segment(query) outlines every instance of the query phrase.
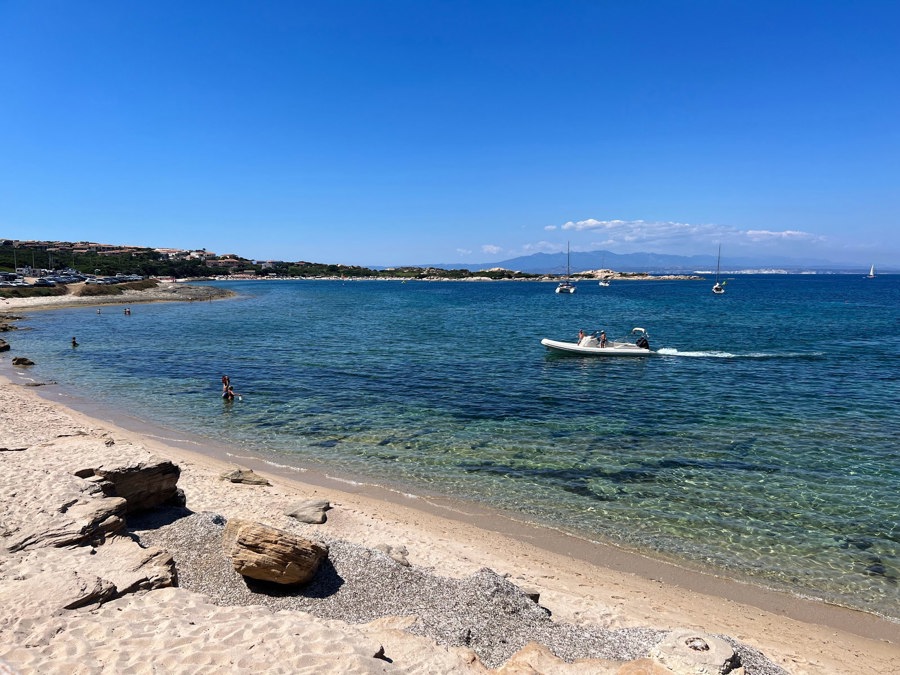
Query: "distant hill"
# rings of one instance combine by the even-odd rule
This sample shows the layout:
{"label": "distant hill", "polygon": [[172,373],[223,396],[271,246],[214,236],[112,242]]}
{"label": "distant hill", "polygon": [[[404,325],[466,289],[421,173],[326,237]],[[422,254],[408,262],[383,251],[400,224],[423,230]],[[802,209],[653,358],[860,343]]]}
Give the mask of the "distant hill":
{"label": "distant hill", "polygon": [[[642,252],[629,254],[618,254],[607,251],[571,252],[571,273],[606,268],[621,272],[680,273],[716,270],[716,255],[683,256]],[[722,271],[779,270],[790,272],[822,271],[827,272],[864,272],[859,265],[813,258],[761,257],[723,257]],[[427,266],[445,269],[467,269],[474,271],[499,267],[534,274],[564,274],[566,270],[566,252],[552,254],[540,253],[498,261],[475,264],[471,263],[437,263]]]}

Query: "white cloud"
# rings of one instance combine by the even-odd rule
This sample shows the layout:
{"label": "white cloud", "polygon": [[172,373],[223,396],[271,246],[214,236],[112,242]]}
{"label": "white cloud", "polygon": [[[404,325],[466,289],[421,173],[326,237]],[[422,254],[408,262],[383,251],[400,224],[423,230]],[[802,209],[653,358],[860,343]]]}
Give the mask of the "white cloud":
{"label": "white cloud", "polygon": [[469,255],[473,252],[469,249],[458,248],[457,247],[456,252],[461,255]]}
{"label": "white cloud", "polygon": [[532,244],[526,244],[522,246],[523,255],[528,255],[541,252],[546,253],[550,253],[559,252],[565,249],[565,244],[561,244],[557,242],[540,241]]}
{"label": "white cloud", "polygon": [[[685,255],[701,254],[713,250],[719,242],[732,249],[779,248],[798,243],[819,244],[826,241],[824,237],[806,232],[794,230],[773,231],[767,230],[742,230],[732,226],[713,223],[691,223],[674,221],[620,220],[601,220],[590,218],[582,220],[566,222],[559,226],[551,225],[543,227],[545,231],[559,230],[571,234],[571,249],[582,251],[608,249],[618,253],[641,252],[662,252]],[[543,241],[522,245],[521,250],[526,255],[537,252],[565,252],[567,241]],[[590,240],[579,239],[580,232],[591,236]],[[784,247],[784,252],[789,253],[789,249]]]}
{"label": "white cloud", "polygon": [[773,241],[808,241],[812,242],[825,241],[824,237],[800,231],[789,230],[778,232],[763,230],[748,230],[744,232],[749,240],[757,242]]}
{"label": "white cloud", "polygon": [[496,255],[500,253],[503,249],[497,245],[486,244],[481,246],[482,252],[491,255]]}

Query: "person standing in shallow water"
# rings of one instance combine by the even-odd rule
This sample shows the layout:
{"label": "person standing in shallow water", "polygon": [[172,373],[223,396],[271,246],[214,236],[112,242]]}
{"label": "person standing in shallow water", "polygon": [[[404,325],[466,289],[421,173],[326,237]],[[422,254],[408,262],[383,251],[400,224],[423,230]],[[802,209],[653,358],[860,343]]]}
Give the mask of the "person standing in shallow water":
{"label": "person standing in shallow water", "polygon": [[230,385],[230,379],[227,375],[223,374],[221,381],[222,382],[222,386],[223,396],[228,389]]}
{"label": "person standing in shallow water", "polygon": [[71,342],[73,348],[77,347],[78,345],[76,338],[76,337],[73,336]]}

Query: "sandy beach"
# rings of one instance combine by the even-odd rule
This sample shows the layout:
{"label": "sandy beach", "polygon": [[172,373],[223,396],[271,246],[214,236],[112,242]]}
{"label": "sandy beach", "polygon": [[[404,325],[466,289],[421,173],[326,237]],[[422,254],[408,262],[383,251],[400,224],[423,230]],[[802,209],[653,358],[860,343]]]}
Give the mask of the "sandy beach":
{"label": "sandy beach", "polygon": [[[720,672],[701,660],[722,646],[736,648],[745,673],[890,673],[900,661],[900,625],[867,615],[708,575],[522,522],[514,516],[444,499],[418,497],[271,463],[102,415],[87,415],[78,400],[58,387],[32,381],[27,369],[12,368],[6,351],[0,365],[0,460],[3,464],[0,515],[0,607],[0,672],[27,673],[199,672],[614,673]],[[260,523],[328,546],[328,559],[308,586],[283,592],[245,582],[222,552],[223,525],[240,520]],[[124,463],[146,465],[163,460],[178,466],[183,502],[122,515],[123,500],[98,488],[100,468]],[[324,523],[303,523],[285,513],[304,499],[329,503]],[[66,306],[67,296],[39,301],[12,299],[0,305],[0,313]],[[240,467],[264,479],[267,484],[235,483],[221,476]],[[705,639],[708,650],[683,648],[690,637]],[[99,511],[97,505],[112,501],[113,512]]]}

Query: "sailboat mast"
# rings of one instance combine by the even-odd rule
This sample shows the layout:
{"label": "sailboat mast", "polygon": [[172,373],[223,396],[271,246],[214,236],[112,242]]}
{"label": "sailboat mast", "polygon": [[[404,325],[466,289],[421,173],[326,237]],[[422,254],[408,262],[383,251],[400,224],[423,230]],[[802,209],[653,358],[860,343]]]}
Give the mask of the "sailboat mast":
{"label": "sailboat mast", "polygon": [[721,244],[719,244],[718,249],[717,262],[716,279],[716,283],[718,286],[719,280],[720,268],[721,248]]}

